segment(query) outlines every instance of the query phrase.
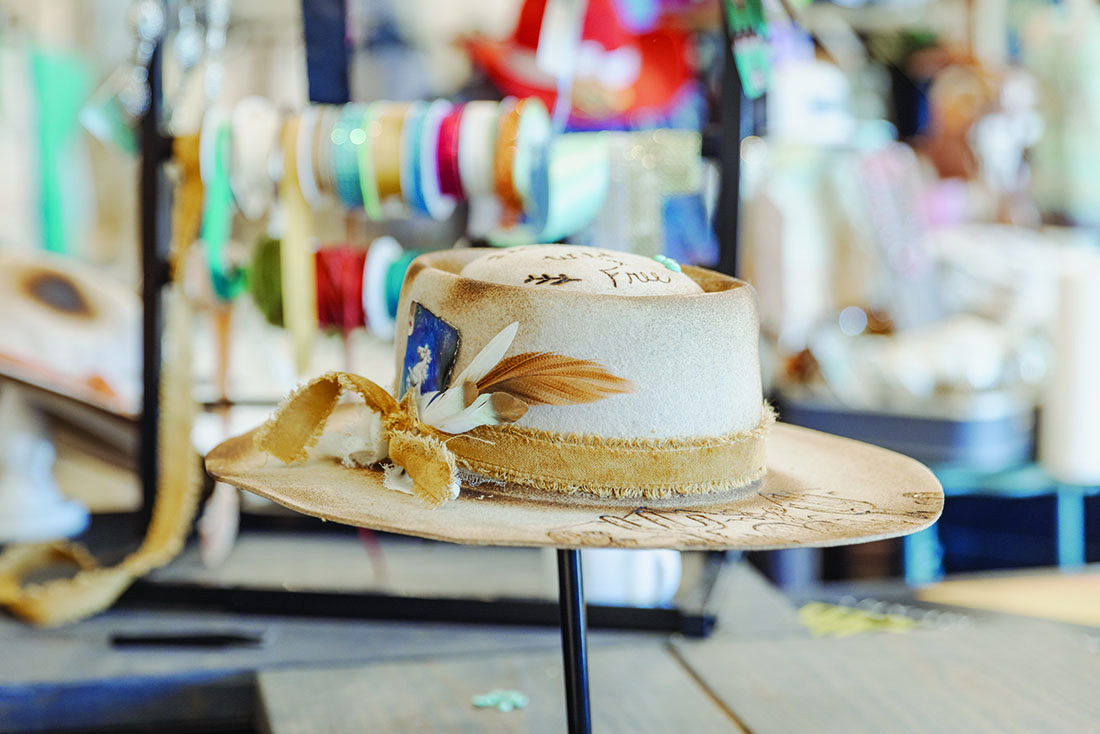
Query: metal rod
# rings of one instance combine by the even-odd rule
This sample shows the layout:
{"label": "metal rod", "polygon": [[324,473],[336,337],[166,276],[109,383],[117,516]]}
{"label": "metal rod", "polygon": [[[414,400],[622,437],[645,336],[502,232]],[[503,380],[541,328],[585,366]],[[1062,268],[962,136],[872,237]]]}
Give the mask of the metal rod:
{"label": "metal rod", "polygon": [[719,258],[717,270],[728,275],[737,276],[738,258],[740,199],[740,158],[743,135],[743,106],[743,89],[733,53],[732,41],[723,3],[721,24],[725,42],[720,103],[721,107],[720,182],[715,225],[719,248]]}
{"label": "metal rod", "polygon": [[574,549],[560,549],[557,551],[562,641],[568,727],[569,734],[591,734],[591,724],[586,643],[586,618],[583,594],[580,552]]}
{"label": "metal rod", "polygon": [[161,246],[161,166],[164,143],[160,133],[161,86],[160,73],[162,48],[159,42],[155,46],[148,65],[149,103],[141,122],[140,134],[141,156],[139,192],[142,266],[143,334],[142,362],[143,388],[142,410],[139,422],[139,472],[144,502],[139,520],[143,528],[150,521],[156,491],[158,468],[158,426],[161,349],[161,288],[163,281]]}

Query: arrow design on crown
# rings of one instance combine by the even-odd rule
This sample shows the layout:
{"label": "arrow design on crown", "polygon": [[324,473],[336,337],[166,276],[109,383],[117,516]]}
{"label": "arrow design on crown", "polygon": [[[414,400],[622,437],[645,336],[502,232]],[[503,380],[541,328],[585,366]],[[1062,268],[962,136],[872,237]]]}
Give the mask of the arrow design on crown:
{"label": "arrow design on crown", "polygon": [[565,274],[551,275],[545,273],[540,275],[529,274],[523,283],[531,283],[537,285],[561,285],[571,282],[578,282],[583,279],[571,277]]}

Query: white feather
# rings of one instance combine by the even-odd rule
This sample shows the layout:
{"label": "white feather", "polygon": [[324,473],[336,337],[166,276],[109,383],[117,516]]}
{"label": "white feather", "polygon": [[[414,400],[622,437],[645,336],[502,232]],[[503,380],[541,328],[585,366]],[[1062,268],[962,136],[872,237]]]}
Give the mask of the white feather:
{"label": "white feather", "polygon": [[518,322],[513,322],[498,333],[473,359],[463,372],[452,381],[452,387],[441,393],[427,393],[420,396],[418,403],[421,421],[449,434],[462,433],[482,425],[495,425],[500,422],[489,403],[490,395],[481,395],[469,406],[465,405],[464,383],[469,382],[476,383],[503,359],[515,338],[519,326]]}
{"label": "white feather", "polygon": [[476,383],[503,359],[515,338],[519,326],[518,322],[513,322],[498,333],[473,359],[458,377],[451,383],[461,391],[461,386],[467,381]]}
{"label": "white feather", "polygon": [[433,392],[424,394],[419,398],[418,405],[420,418],[423,423],[430,425],[435,425],[450,418],[465,409],[464,393],[460,386],[441,392]]}
{"label": "white feather", "polygon": [[469,406],[455,413],[443,417],[434,422],[423,421],[445,433],[452,434],[464,433],[481,425],[495,425],[500,422],[490,402],[492,396],[488,394],[478,396]]}

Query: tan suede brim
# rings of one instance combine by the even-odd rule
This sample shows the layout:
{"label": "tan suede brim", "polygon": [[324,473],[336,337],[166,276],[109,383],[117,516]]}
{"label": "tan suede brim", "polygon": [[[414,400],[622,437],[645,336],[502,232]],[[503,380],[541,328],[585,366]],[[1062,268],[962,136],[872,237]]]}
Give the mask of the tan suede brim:
{"label": "tan suede brim", "polygon": [[207,470],[217,479],[260,495],[300,512],[349,525],[471,545],[704,549],[769,549],[834,546],[907,535],[930,526],[942,513],[943,491],[933,473],[913,459],[870,445],[798,427],[776,424],[768,438],[768,472],[749,496],[715,495],[647,501],[605,500],[581,494],[555,498],[509,486],[506,494],[493,484],[462,488],[459,498],[432,510],[411,496],[383,488],[381,470],[343,468],[334,457],[314,456],[303,464],[287,465],[255,449],[251,433],[228,440],[206,456]]}

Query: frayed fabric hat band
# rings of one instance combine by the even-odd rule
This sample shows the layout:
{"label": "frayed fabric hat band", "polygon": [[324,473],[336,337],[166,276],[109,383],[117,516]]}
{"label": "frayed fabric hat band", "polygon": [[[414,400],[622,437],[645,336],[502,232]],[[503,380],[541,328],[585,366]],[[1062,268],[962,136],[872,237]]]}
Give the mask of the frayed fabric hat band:
{"label": "frayed fabric hat band", "polygon": [[467,434],[445,435],[419,421],[411,390],[400,402],[369,379],[345,373],[330,373],[315,379],[291,395],[256,435],[256,447],[286,462],[302,462],[318,439],[342,392],[354,392],[363,398],[368,409],[378,414],[389,444],[389,457],[413,478],[415,493],[434,507],[444,503],[455,484],[458,467],[481,476],[560,494],[584,492],[603,497],[659,498],[721,491],[746,486],[763,476],[766,465],[766,436],[776,417],[770,406],[764,405],[760,423],[752,430],[711,437],[691,438],[629,439],[558,433],[507,425],[478,427]]}
{"label": "frayed fabric hat band", "polygon": [[775,419],[775,410],[765,404],[759,425],[753,430],[701,438],[637,439],[606,438],[593,435],[570,435],[513,426],[483,427],[449,440],[447,445],[455,455],[459,466],[480,476],[519,484],[550,492],[565,494],[584,492],[602,497],[652,499],[730,490],[748,485],[762,477],[766,469],[766,437]]}

